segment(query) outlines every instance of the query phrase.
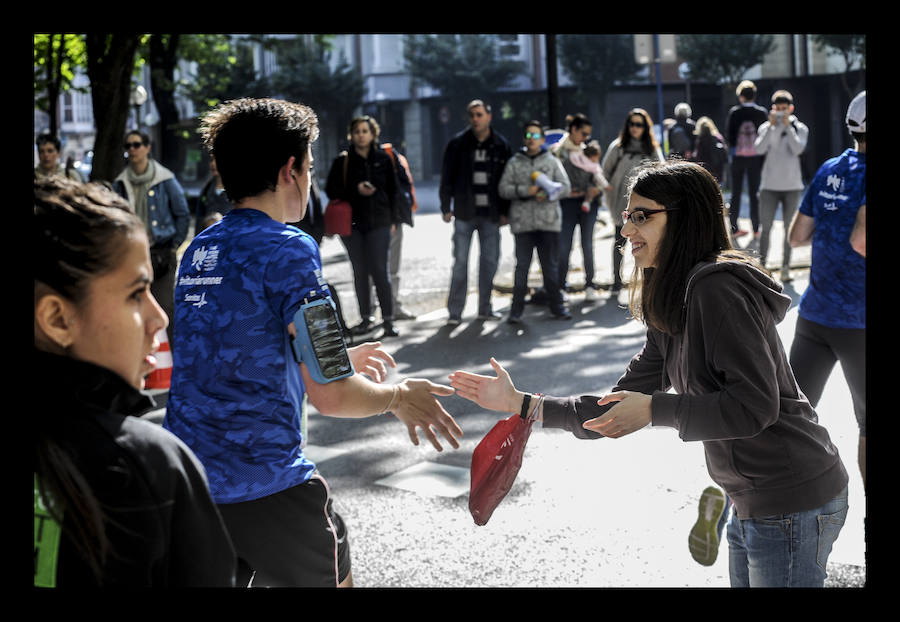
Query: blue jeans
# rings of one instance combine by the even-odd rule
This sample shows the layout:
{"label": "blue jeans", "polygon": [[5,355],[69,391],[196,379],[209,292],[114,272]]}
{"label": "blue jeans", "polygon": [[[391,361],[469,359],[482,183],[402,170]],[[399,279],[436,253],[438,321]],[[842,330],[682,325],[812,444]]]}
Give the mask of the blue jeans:
{"label": "blue jeans", "polygon": [[848,495],[846,487],[838,496],[821,507],[814,510],[754,519],[739,519],[734,512],[727,527],[730,581],[732,587],[824,587],[827,559],[844,524],[848,509]]}
{"label": "blue jeans", "polygon": [[454,261],[448,298],[448,311],[451,318],[460,318],[464,307],[468,291],[468,261],[473,233],[478,230],[480,252],[478,284],[479,292],[478,315],[488,315],[492,312],[491,301],[494,277],[498,268],[500,249],[500,232],[499,223],[491,221],[489,218],[475,217],[470,220],[454,219],[453,249]]}
{"label": "blue jeans", "polygon": [[579,225],[585,276],[585,284],[588,288],[593,284],[595,272],[593,245],[593,233],[600,204],[595,200],[591,202],[591,209],[587,212],[582,211],[581,206],[584,201],[583,198],[569,198],[559,200],[562,214],[562,227],[559,239],[558,280],[560,288],[564,289],[566,285],[570,256],[573,242],[575,225]]}

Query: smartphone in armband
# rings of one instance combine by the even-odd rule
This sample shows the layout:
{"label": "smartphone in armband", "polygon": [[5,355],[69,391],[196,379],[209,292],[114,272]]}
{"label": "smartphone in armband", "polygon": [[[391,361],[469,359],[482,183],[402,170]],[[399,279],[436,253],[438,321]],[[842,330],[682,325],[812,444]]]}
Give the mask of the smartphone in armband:
{"label": "smartphone in armband", "polygon": [[294,316],[296,336],[291,343],[296,361],[306,364],[312,377],[317,383],[324,384],[353,375],[354,369],[350,360],[333,300],[328,297],[304,303]]}

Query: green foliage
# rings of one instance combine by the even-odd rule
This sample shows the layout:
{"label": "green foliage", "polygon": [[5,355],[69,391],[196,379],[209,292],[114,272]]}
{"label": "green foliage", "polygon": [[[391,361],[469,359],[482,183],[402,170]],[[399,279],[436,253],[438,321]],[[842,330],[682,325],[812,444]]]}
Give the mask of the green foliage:
{"label": "green foliage", "polygon": [[504,58],[499,53],[497,35],[483,34],[440,34],[436,35],[406,35],[404,41],[404,57],[407,69],[415,82],[432,86],[453,101],[468,101],[478,98],[483,99],[509,85],[524,71],[524,63]]}
{"label": "green foliage", "polygon": [[72,83],[78,68],[86,67],[86,50],[83,36],[75,34],[34,34],[34,98],[35,107],[45,112],[49,112],[50,106],[47,93],[55,87],[60,93],[72,89],[87,93],[86,87],[73,87]]}
{"label": "green foliage", "polygon": [[857,68],[866,69],[866,36],[862,34],[817,34],[809,35],[819,50],[824,50],[830,55],[838,55],[843,57],[848,71]]}
{"label": "green foliage", "polygon": [[775,49],[775,37],[770,34],[689,34],[677,36],[677,54],[686,61],[690,68],[689,72],[691,79],[705,81],[715,84],[727,84],[736,85],[748,70],[763,61],[764,56]]}
{"label": "green foliage", "polygon": [[575,84],[578,99],[585,101],[596,98],[601,114],[605,109],[606,96],[611,87],[633,79],[642,68],[634,59],[633,35],[624,34],[606,34],[600,35],[578,34],[567,34],[557,36],[560,63]]}
{"label": "green foliage", "polygon": [[845,70],[841,77],[842,84],[846,93],[851,96],[855,95],[861,89],[864,82],[864,77],[859,76],[853,85],[849,84],[848,73],[856,69],[866,70],[866,36],[862,34],[817,34],[810,37],[819,50],[825,50],[827,54],[841,56],[845,63]]}
{"label": "green foliage", "polygon": [[316,35],[310,37],[300,36],[288,39],[272,38],[264,40],[263,44],[277,55],[278,70],[267,78],[265,84],[274,95],[310,106],[320,118],[325,119],[347,121],[355,109],[361,104],[364,93],[364,85],[359,71],[351,66],[342,54],[335,59],[332,43],[333,35]]}
{"label": "green foliage", "polygon": [[178,93],[191,100],[198,111],[214,107],[221,102],[243,95],[256,80],[250,49],[246,42],[228,35],[214,34],[181,35],[179,50],[180,58],[191,63],[191,70],[180,74],[177,86]]}

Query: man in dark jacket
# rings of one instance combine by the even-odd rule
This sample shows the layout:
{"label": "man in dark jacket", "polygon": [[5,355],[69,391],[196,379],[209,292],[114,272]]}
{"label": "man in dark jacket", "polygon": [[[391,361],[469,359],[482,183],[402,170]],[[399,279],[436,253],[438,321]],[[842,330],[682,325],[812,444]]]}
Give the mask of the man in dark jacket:
{"label": "man in dark jacket", "polygon": [[444,221],[449,223],[454,218],[454,263],[448,300],[449,321],[451,325],[459,325],[467,294],[468,258],[473,233],[478,230],[480,251],[478,319],[500,319],[500,314],[492,311],[491,298],[494,277],[499,262],[500,240],[499,227],[506,224],[510,201],[500,198],[497,187],[505,165],[513,153],[506,139],[491,128],[491,108],[481,100],[474,100],[467,105],[470,127],[453,138],[446,147],[443,160],[440,187],[440,203]]}

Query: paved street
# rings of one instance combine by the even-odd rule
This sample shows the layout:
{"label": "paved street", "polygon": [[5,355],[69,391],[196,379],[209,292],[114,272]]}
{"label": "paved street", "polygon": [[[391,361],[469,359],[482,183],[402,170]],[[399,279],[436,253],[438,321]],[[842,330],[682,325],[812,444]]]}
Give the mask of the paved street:
{"label": "paved street", "polygon": [[[308,454],[318,463],[349,526],[357,587],[728,587],[726,543],[713,567],[702,567],[689,556],[686,537],[697,516],[697,499],[709,483],[701,444],[681,442],[673,430],[648,428],[621,440],[580,441],[561,431],[534,428],[514,487],[486,526],[476,527],[468,511],[469,464],[474,447],[500,417],[454,395],[441,401],[466,432],[461,448],[438,453],[428,444],[412,447],[402,426],[391,415],[354,421],[310,415]],[[471,294],[462,325],[447,328],[445,304],[450,275],[451,226],[440,220],[433,186],[417,185],[421,209],[414,229],[406,229],[400,295],[405,306],[420,316],[416,321],[397,322],[401,337],[383,342],[399,364],[388,380],[416,376],[444,384],[455,368],[490,374],[488,358],[494,355],[508,370],[519,388],[559,395],[602,393],[612,386],[643,342],[644,328],[627,317],[624,291],[618,301],[605,294],[596,302],[586,302],[582,293],[570,294],[573,322],[550,320],[544,308],[528,307],[523,325],[475,321],[475,296]],[[827,426],[850,472],[850,513],[830,560],[834,564],[864,565],[862,484],[856,465],[857,430],[848,393],[838,368],[831,378],[819,409],[820,420]],[[338,239],[326,239],[321,246],[325,275],[340,294],[348,326],[359,321],[349,264]],[[779,329],[788,349],[797,315],[796,303],[807,283],[809,250],[794,252],[794,279],[785,290],[796,302]],[[504,227],[494,310],[508,310],[512,280],[512,237]],[[608,282],[611,240],[609,227],[597,227],[598,282]],[[773,264],[780,262],[780,241],[773,240]],[[577,274],[581,250],[572,252]],[[541,280],[535,263],[532,276],[536,285]],[[474,287],[476,270],[474,261],[469,285]]]}

